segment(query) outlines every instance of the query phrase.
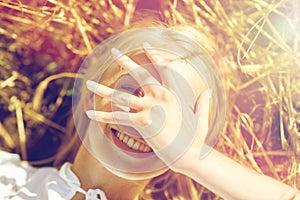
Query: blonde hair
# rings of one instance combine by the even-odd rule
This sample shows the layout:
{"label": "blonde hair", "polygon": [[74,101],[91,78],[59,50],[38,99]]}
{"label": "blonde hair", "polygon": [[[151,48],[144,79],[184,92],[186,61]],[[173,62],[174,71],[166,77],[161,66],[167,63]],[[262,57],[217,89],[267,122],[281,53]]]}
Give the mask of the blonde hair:
{"label": "blonde hair", "polygon": [[[101,44],[101,48],[96,47],[94,51],[96,55],[84,61],[79,77],[78,82],[79,88],[75,87],[74,94],[81,94],[75,97],[73,103],[76,108],[74,112],[77,117],[75,123],[78,128],[77,131],[81,134],[87,130],[89,122],[84,112],[83,106],[85,103],[86,90],[79,87],[84,85],[86,79],[96,80],[107,70],[107,66],[109,66],[113,63],[104,59],[110,57],[110,49],[113,47],[120,49],[123,53],[135,51],[142,47],[142,43],[146,41],[150,43],[153,47],[160,49],[162,47],[176,54],[179,52],[184,53],[184,55],[177,55],[184,59],[198,63],[204,63],[199,67],[203,78],[206,82],[207,86],[213,89],[214,93],[219,94],[223,94],[223,89],[218,82],[221,82],[219,75],[213,76],[210,70],[215,70],[214,61],[208,56],[215,53],[213,42],[211,45],[207,37],[193,27],[184,25],[172,26],[159,25],[155,27],[139,28],[135,24],[134,28],[124,32],[120,35],[115,36],[114,43],[105,44]],[[156,193],[167,188],[171,189],[169,193],[165,191],[165,195],[168,194],[167,198],[181,196],[187,199],[191,198],[196,194],[189,191],[192,188],[185,187],[185,182],[193,183],[195,187],[199,189],[201,187],[188,178],[172,172],[168,172],[163,175],[153,179],[140,197],[142,199],[150,196],[149,191]],[[225,103],[224,96],[220,95],[219,102],[217,98],[213,98],[214,110],[214,114],[213,119],[219,117],[225,114]],[[63,157],[68,153],[68,148],[71,152],[73,157],[75,152],[74,149],[74,143],[78,148],[78,136],[73,136],[77,139],[73,138],[69,144],[59,151],[56,164],[61,163]],[[222,127],[222,123],[214,126],[212,132],[216,134],[220,134]],[[117,80],[121,73],[118,72],[111,80],[107,79],[105,83],[109,85]],[[216,141],[217,135],[212,135],[208,142],[213,146]],[[175,190],[182,190],[182,194],[174,193],[174,187],[179,187]],[[200,43],[203,49],[197,48]],[[161,189],[157,188],[157,185],[161,185]],[[95,56],[98,59],[94,60]],[[216,70],[214,73],[218,73]],[[85,137],[83,135],[79,137]],[[183,182],[178,180],[184,180]]]}

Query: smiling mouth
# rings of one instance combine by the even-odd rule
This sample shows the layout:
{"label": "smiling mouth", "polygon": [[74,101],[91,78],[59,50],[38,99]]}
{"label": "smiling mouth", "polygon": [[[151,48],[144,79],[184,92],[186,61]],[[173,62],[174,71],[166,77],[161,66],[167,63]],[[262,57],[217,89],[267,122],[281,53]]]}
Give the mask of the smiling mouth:
{"label": "smiling mouth", "polygon": [[127,151],[137,153],[146,153],[153,152],[151,148],[143,141],[139,140],[141,139],[134,138],[124,133],[120,132],[117,128],[110,126],[109,127],[109,128],[113,136],[114,136],[113,139],[116,145],[120,148]]}

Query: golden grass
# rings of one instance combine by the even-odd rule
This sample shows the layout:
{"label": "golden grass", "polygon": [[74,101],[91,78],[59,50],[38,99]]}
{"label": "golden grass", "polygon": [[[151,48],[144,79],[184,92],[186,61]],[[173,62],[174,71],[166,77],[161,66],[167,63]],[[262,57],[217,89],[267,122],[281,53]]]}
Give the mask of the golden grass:
{"label": "golden grass", "polygon": [[[196,1],[188,0],[182,1],[175,0],[171,1],[158,1],[157,8],[158,17],[166,24],[190,24],[206,34],[215,44],[217,62],[228,99],[226,122],[223,133],[216,147],[220,151],[244,165],[251,167],[257,171],[271,176],[292,186],[299,186],[300,130],[300,29],[300,2],[296,0],[284,0],[272,1],[254,0],[236,1],[230,0]],[[143,1],[129,0],[58,1],[54,0],[42,1],[14,1],[5,0],[0,2],[0,113],[0,140],[2,149],[20,153],[23,159],[34,159],[34,164],[53,164],[56,152],[60,145],[68,144],[74,133],[72,127],[70,100],[73,76],[84,57],[99,43],[112,34],[129,28],[144,6]],[[144,191],[143,198],[176,199],[200,199],[221,199],[189,179],[178,174],[168,173],[154,180]],[[39,155],[34,154],[35,146],[46,135],[50,135],[49,149],[43,147]]]}

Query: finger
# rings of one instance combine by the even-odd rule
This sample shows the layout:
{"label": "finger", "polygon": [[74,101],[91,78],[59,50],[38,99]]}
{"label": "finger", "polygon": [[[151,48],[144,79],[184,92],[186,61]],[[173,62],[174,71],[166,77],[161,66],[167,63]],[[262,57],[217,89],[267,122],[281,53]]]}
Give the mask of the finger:
{"label": "finger", "polygon": [[145,42],[144,44],[143,42],[143,47],[146,55],[151,62],[154,66],[157,71],[163,76],[163,79],[165,79],[166,72],[164,71],[167,71],[168,67],[166,67],[168,62],[162,55],[161,57],[161,52],[158,51],[153,48],[149,43]]}
{"label": "finger", "polygon": [[171,87],[178,84],[177,80],[174,77],[174,75],[176,71],[173,69],[174,63],[172,62],[168,59],[164,58],[161,54],[162,52],[153,48],[149,43],[146,42],[142,44],[146,55],[152,63],[153,64],[155,68],[159,73],[162,78],[163,83],[168,86]]}
{"label": "finger", "polygon": [[199,120],[198,125],[199,136],[203,144],[200,149],[199,154],[199,159],[201,159],[205,158],[212,149],[214,147],[210,145],[209,139],[210,135],[208,135],[209,121],[209,98],[210,100],[212,94],[212,90],[211,89],[207,89],[200,97],[197,102],[196,105],[196,115],[197,113],[199,117],[198,120]]}
{"label": "finger", "polygon": [[159,52],[154,49],[153,48],[148,42],[144,42],[146,43],[143,43],[143,47],[146,54],[150,61],[154,64],[161,65],[165,63],[166,61],[160,54]]}
{"label": "finger", "polygon": [[112,48],[111,53],[112,51],[112,55],[121,66],[126,69],[133,78],[142,86],[148,84],[154,84],[158,85],[160,84],[147,70],[140,66],[132,60],[127,56],[122,54],[120,51],[115,48]]}
{"label": "finger", "polygon": [[135,113],[129,113],[117,111],[115,112],[107,112],[91,110],[87,110],[89,111],[86,111],[87,116],[92,120],[105,123],[121,125],[127,126],[134,127],[134,125],[131,119],[130,120],[130,115],[132,115]]}
{"label": "finger", "polygon": [[208,89],[204,91],[198,100],[197,99],[195,110],[196,108],[196,113],[198,116],[199,121],[199,125],[201,129],[201,133],[200,136],[203,141],[204,141],[207,135],[208,130],[209,118],[209,101],[211,97],[212,93],[212,89]]}
{"label": "finger", "polygon": [[88,89],[98,95],[104,98],[109,99],[114,103],[128,108],[136,109],[136,110],[140,109],[144,107],[144,104],[140,98],[128,93],[119,91],[108,87],[104,85],[96,83],[96,82],[88,80],[86,83]]}
{"label": "finger", "polygon": [[142,113],[131,113],[118,111],[112,112],[106,112],[93,110],[90,110],[86,111],[87,116],[92,120],[105,123],[121,125],[127,126],[138,129],[147,126],[151,123],[151,119],[146,115]]}
{"label": "finger", "polygon": [[197,100],[195,108],[195,112],[202,118],[208,119],[209,109],[209,101],[212,95],[212,89],[208,88],[210,89],[206,89]]}

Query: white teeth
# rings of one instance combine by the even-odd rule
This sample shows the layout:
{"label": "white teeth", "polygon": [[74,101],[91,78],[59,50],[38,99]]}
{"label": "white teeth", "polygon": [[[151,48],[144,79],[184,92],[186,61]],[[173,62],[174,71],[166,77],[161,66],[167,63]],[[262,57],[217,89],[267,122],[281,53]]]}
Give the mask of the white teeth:
{"label": "white teeth", "polygon": [[137,141],[136,141],[133,146],[132,148],[136,150],[139,149],[140,143]]}
{"label": "white teeth", "polygon": [[129,147],[133,149],[138,150],[144,152],[150,152],[151,150],[151,148],[140,142],[136,140],[135,140],[129,136],[122,133],[116,130],[114,131],[117,131],[117,135],[116,133],[117,138],[127,145]]}
{"label": "white teeth", "polygon": [[144,149],[145,152],[149,152],[151,149],[147,146],[145,146]]}
{"label": "white teeth", "polygon": [[134,143],[134,141],[131,137],[127,143],[128,146],[132,148]]}
{"label": "white teeth", "polygon": [[129,138],[126,134],[122,140],[124,143],[127,143],[129,139]]}
{"label": "white teeth", "polygon": [[125,135],[120,133],[121,132],[118,132],[118,136],[117,137],[122,141],[123,140]]}
{"label": "white teeth", "polygon": [[143,150],[144,148],[144,144],[140,143],[139,148],[139,149]]}

